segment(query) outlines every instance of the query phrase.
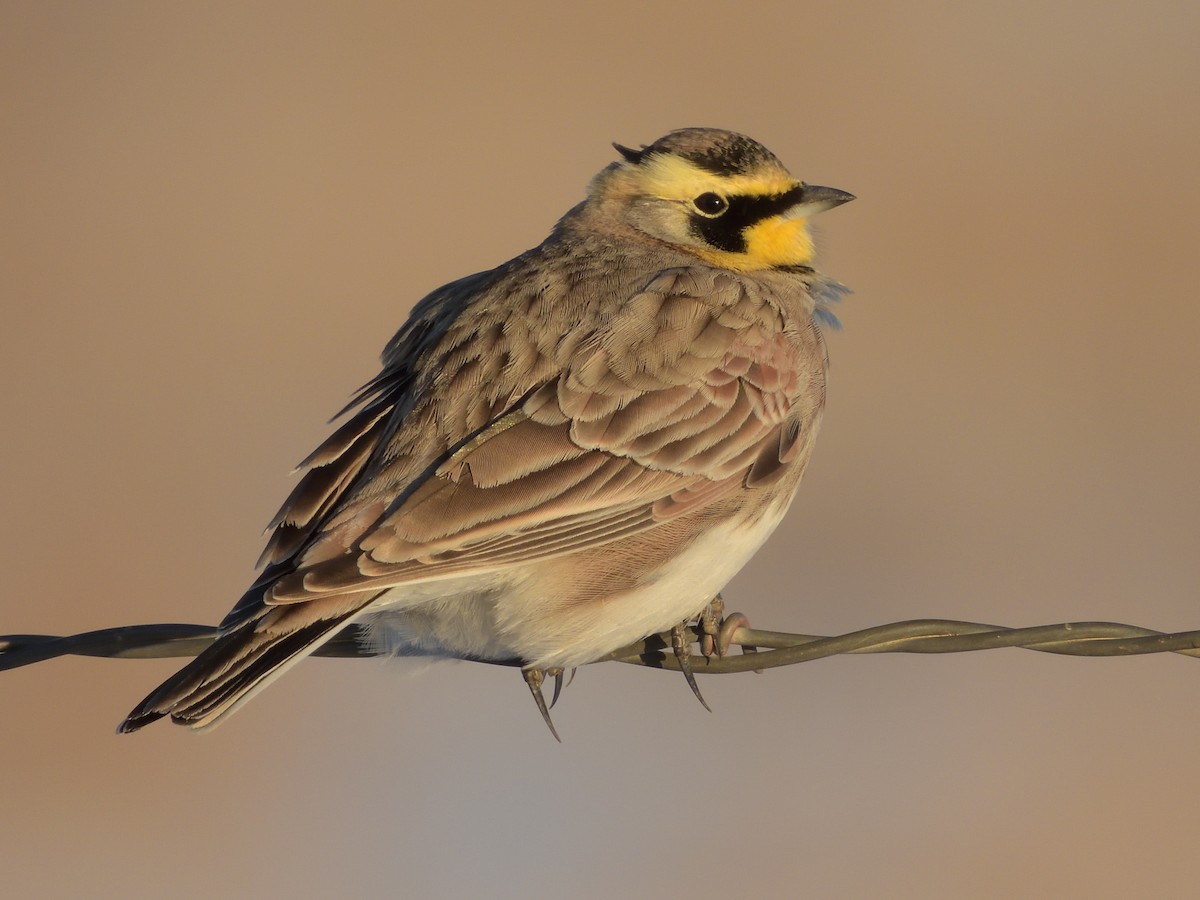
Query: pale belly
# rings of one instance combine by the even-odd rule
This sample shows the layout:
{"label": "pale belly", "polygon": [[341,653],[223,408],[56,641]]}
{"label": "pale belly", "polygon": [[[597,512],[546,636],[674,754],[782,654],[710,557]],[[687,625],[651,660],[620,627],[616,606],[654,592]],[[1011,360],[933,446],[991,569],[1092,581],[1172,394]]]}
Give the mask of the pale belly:
{"label": "pale belly", "polygon": [[520,661],[535,668],[572,667],[592,662],[621,647],[695,617],[757,551],[779,522],[790,502],[778,501],[753,526],[734,519],[718,523],[683,548],[670,562],[639,573],[636,586],[583,601],[571,596],[573,557],[528,564],[480,576],[399,587],[389,592],[359,621],[368,627],[368,639],[377,653]]}

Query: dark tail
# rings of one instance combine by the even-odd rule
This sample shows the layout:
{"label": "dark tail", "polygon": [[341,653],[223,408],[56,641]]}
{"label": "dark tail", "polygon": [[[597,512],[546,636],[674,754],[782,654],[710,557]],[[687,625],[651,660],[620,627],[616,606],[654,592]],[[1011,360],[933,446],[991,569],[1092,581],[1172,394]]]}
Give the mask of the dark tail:
{"label": "dark tail", "polygon": [[336,634],[363,606],[357,605],[333,617],[311,620],[297,627],[286,627],[300,609],[275,606],[268,614],[239,624],[222,635],[196,658],[147,696],[118,727],[118,733],[129,733],[168,715],[175,722],[199,730],[214,726],[293,665],[311,653]]}

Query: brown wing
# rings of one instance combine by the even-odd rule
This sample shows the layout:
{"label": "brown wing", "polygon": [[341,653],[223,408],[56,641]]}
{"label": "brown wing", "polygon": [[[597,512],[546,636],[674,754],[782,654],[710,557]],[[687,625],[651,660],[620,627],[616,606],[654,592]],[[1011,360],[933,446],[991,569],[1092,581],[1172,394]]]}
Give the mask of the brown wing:
{"label": "brown wing", "polygon": [[666,271],[579,345],[560,373],[483,428],[432,469],[389,510],[379,497],[348,505],[292,572],[279,577],[264,597],[268,604],[298,603],[329,594],[378,590],[398,584],[457,576],[563,555],[633,534],[739,489],[753,470],[756,478],[787,464],[799,433],[791,407],[803,380],[819,376],[824,360],[787,325],[773,296],[746,280],[704,269]]}

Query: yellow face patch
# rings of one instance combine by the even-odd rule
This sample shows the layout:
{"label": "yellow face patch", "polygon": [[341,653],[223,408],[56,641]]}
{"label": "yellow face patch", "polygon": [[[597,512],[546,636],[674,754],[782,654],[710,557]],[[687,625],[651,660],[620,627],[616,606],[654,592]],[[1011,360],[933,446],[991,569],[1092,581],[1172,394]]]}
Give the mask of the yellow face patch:
{"label": "yellow face patch", "polygon": [[746,198],[766,202],[797,190],[803,184],[781,169],[769,167],[755,173],[724,176],[706,170],[683,158],[667,154],[654,154],[625,169],[639,193],[681,204],[681,214],[694,219],[700,214],[692,203],[696,198],[709,193],[718,195],[730,204],[726,212],[707,215],[710,225],[699,229],[699,234],[719,232],[724,225],[738,238],[725,247],[714,237],[705,237],[706,243],[688,244],[687,249],[711,264],[740,271],[757,270],[782,266],[811,264],[814,253],[813,242],[804,217],[785,218],[786,209],[754,221],[744,217]]}
{"label": "yellow face patch", "polygon": [[784,266],[806,266],[812,263],[815,253],[814,243],[808,229],[806,219],[800,218],[786,220],[775,216],[751,226],[745,230],[746,250],[735,252],[703,247],[692,248],[696,254],[711,264],[737,271],[751,271]]}
{"label": "yellow face patch", "polygon": [[812,262],[814,254],[814,244],[805,218],[784,219],[778,216],[770,218],[751,226],[745,231],[746,245],[745,256],[760,264],[770,266],[795,265],[807,265]]}

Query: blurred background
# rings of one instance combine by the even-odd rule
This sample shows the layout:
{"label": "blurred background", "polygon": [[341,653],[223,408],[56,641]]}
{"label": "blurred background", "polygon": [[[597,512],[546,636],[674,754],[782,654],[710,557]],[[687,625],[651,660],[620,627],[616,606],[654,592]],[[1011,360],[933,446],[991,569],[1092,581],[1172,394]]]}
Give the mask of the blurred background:
{"label": "blurred background", "polygon": [[[217,622],[251,579],[263,527],[293,484],[288,470],[327,434],[326,420],[376,369],[378,352],[424,292],[535,245],[613,155],[610,140],[637,146],[681,125],[720,125],[761,139],[803,179],[852,191],[861,199],[820,218],[823,269],[855,289],[841,309],[824,431],[794,512],[725,595],[759,627],[826,634],[927,615],[1015,625],[1109,619],[1164,630],[1199,628],[1200,312],[1195,264],[1200,202],[1200,7],[1193,3],[682,2],[524,3],[482,12],[463,4],[28,3],[0,2],[0,234],[2,491],[0,632],[71,632],[137,622]],[[0,873],[10,896],[512,897],[770,893],[827,897],[1104,897],[1185,895],[1195,888],[1198,662],[1175,656],[1087,661],[1014,650],[939,657],[853,657],[701,682],[714,713],[705,713],[677,675],[606,664],[583,669],[554,714],[565,744],[552,741],[515,672],[447,663],[410,678],[396,662],[308,660],[212,735],[161,725],[121,738],[114,726],[178,661],[61,660],[0,675]]]}

